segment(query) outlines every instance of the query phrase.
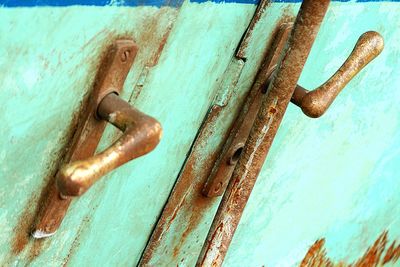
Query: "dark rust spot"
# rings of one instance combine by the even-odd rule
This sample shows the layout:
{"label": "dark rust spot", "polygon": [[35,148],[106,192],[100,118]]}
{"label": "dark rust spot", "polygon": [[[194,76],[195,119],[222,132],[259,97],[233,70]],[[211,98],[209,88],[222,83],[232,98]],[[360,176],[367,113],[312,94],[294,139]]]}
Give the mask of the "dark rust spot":
{"label": "dark rust spot", "polygon": [[276,108],[272,107],[270,107],[269,112],[271,114],[275,114],[277,112]]}

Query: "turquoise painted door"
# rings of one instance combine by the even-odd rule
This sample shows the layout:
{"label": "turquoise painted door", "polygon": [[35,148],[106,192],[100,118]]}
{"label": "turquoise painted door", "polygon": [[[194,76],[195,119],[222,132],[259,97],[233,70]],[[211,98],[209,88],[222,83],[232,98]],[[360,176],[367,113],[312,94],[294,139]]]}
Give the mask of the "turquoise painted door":
{"label": "turquoise painted door", "polygon": [[[148,2],[88,1],[0,1],[0,52],[2,125],[1,129],[0,214],[0,266],[60,266],[65,264],[73,266],[92,266],[135,265],[139,260],[149,237],[168,197],[204,117],[218,89],[219,82],[255,10],[254,4],[180,3]],[[113,41],[121,37],[131,37],[140,48],[121,95],[135,107],[159,120],[162,125],[164,134],[161,143],[154,152],[121,167],[105,177],[81,197],[74,200],[61,227],[53,237],[38,241],[31,239],[29,233],[41,204],[40,198],[55,173],[73,134],[73,126],[82,102],[91,90],[102,54]],[[117,137],[118,133],[109,126],[98,150],[104,149]]]}
{"label": "turquoise painted door", "polygon": [[[252,1],[204,2],[67,0],[53,1],[0,1],[0,100],[2,109],[0,139],[0,266],[123,266],[140,264],[144,266],[194,266],[202,249],[221,198],[205,199],[200,193],[207,176],[207,170],[212,166],[249,91],[266,52],[279,24],[293,19],[300,5],[297,1],[274,1],[263,8],[259,19],[253,19],[258,4]],[[307,119],[295,106],[289,108],[272,149],[247,206],[225,261],[224,266],[315,266],[320,260],[324,265],[361,262],[374,251],[378,262],[397,266],[399,233],[398,174],[399,120],[397,78],[400,4],[393,2],[365,1],[346,3],[332,3],[300,80],[301,85],[312,88],[326,80],[346,58],[360,34],[368,30],[376,30],[382,34],[386,43],[385,52],[351,82],[324,117],[318,120]],[[125,84],[122,97],[135,107],[159,120],[164,132],[160,145],[151,153],[119,168],[95,184],[86,194],[74,200],[61,227],[53,237],[38,241],[30,238],[29,234],[47,186],[53,177],[73,135],[73,128],[84,99],[90,92],[103,54],[108,45],[120,37],[130,37],[139,45],[139,51]],[[104,149],[120,135],[112,127],[108,127],[98,150]]]}

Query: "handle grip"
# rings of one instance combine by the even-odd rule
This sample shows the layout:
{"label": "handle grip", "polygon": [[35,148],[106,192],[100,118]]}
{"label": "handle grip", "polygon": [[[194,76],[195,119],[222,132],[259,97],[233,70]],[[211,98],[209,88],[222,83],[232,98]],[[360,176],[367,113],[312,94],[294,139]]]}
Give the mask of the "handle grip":
{"label": "handle grip", "polygon": [[310,91],[307,90],[298,85],[292,98],[292,102],[301,108],[304,113],[309,117],[316,118],[323,115],[338,95],[351,80],[356,75],[369,63],[381,53],[384,47],[384,42],[382,37],[379,33],[372,31],[368,31],[360,36],[353,50],[347,59],[339,69],[323,84],[314,90]]}
{"label": "handle grip", "polygon": [[112,93],[103,98],[98,107],[97,112],[100,118],[106,120],[124,132],[122,136],[111,146],[104,151],[85,160],[81,160],[70,163],[64,166],[59,170],[56,180],[58,188],[62,196],[78,196],[82,194],[94,184],[98,180],[107,173],[131,160],[146,154],[153,150],[158,144],[161,138],[162,131],[160,123],[153,118],[131,107],[129,103],[121,99],[118,95]]}

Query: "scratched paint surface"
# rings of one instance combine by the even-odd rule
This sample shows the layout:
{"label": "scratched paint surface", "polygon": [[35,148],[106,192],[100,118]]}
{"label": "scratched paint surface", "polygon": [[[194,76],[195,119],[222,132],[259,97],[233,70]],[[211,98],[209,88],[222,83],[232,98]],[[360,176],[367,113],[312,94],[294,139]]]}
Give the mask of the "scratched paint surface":
{"label": "scratched paint surface", "polygon": [[276,139],[249,201],[223,266],[243,266],[244,259],[247,266],[313,266],[347,266],[376,266],[375,263],[399,266],[400,215],[400,182],[399,178],[400,158],[400,108],[399,104],[400,94],[398,87],[400,83],[399,59],[400,21],[398,17],[400,5],[393,3],[344,4],[332,3],[299,83],[308,88],[315,88],[328,78],[342,63],[350,52],[358,37],[365,31],[376,30],[384,36],[386,46],[383,53],[353,80],[339,96],[325,115],[319,119],[311,119],[302,114],[298,108],[291,105],[278,132]]}
{"label": "scratched paint surface", "polygon": [[[0,8],[0,82],[2,86],[0,93],[1,118],[0,165],[0,265],[23,266],[29,264],[36,266],[53,265],[90,266],[133,265],[138,261],[155,223],[167,199],[201,123],[218,88],[218,79],[224,72],[254,10],[254,6],[237,4],[192,3],[186,2],[179,10],[169,7],[73,7],[55,8],[46,7],[34,8]],[[164,135],[159,147],[152,153],[122,167],[99,182],[83,196],[74,201],[61,227],[55,237],[35,243],[28,236],[40,193],[52,175],[72,132],[70,128],[82,100],[91,87],[102,52],[114,39],[121,36],[133,38],[139,44],[139,53],[126,82],[122,96],[143,111],[157,118],[163,125]],[[110,127],[99,149],[105,148],[115,137],[115,133]]]}

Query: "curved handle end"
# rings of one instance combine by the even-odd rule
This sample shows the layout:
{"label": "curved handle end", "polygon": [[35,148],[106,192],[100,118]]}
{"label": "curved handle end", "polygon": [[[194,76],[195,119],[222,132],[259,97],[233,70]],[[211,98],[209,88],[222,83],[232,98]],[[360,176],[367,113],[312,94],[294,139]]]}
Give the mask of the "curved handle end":
{"label": "curved handle end", "polygon": [[308,91],[298,85],[292,98],[292,102],[301,107],[303,113],[310,117],[315,118],[322,116],[332,103],[336,97],[351,80],[356,75],[369,63],[379,55],[384,50],[384,41],[382,36],[378,32],[372,31],[368,31],[361,35],[356,44],[353,50],[347,59],[335,74],[319,87],[312,91]]}
{"label": "curved handle end", "polygon": [[80,196],[85,192],[98,180],[107,173],[124,164],[134,159],[144,155],[154,150],[159,143],[162,135],[162,128],[160,123],[155,119],[147,115],[132,107],[128,103],[121,99],[115,94],[110,94],[104,98],[99,107],[99,115],[111,123],[124,132],[122,136],[112,145],[102,152],[84,160],[78,160],[63,166],[59,171],[56,178],[56,184],[62,196]]}

